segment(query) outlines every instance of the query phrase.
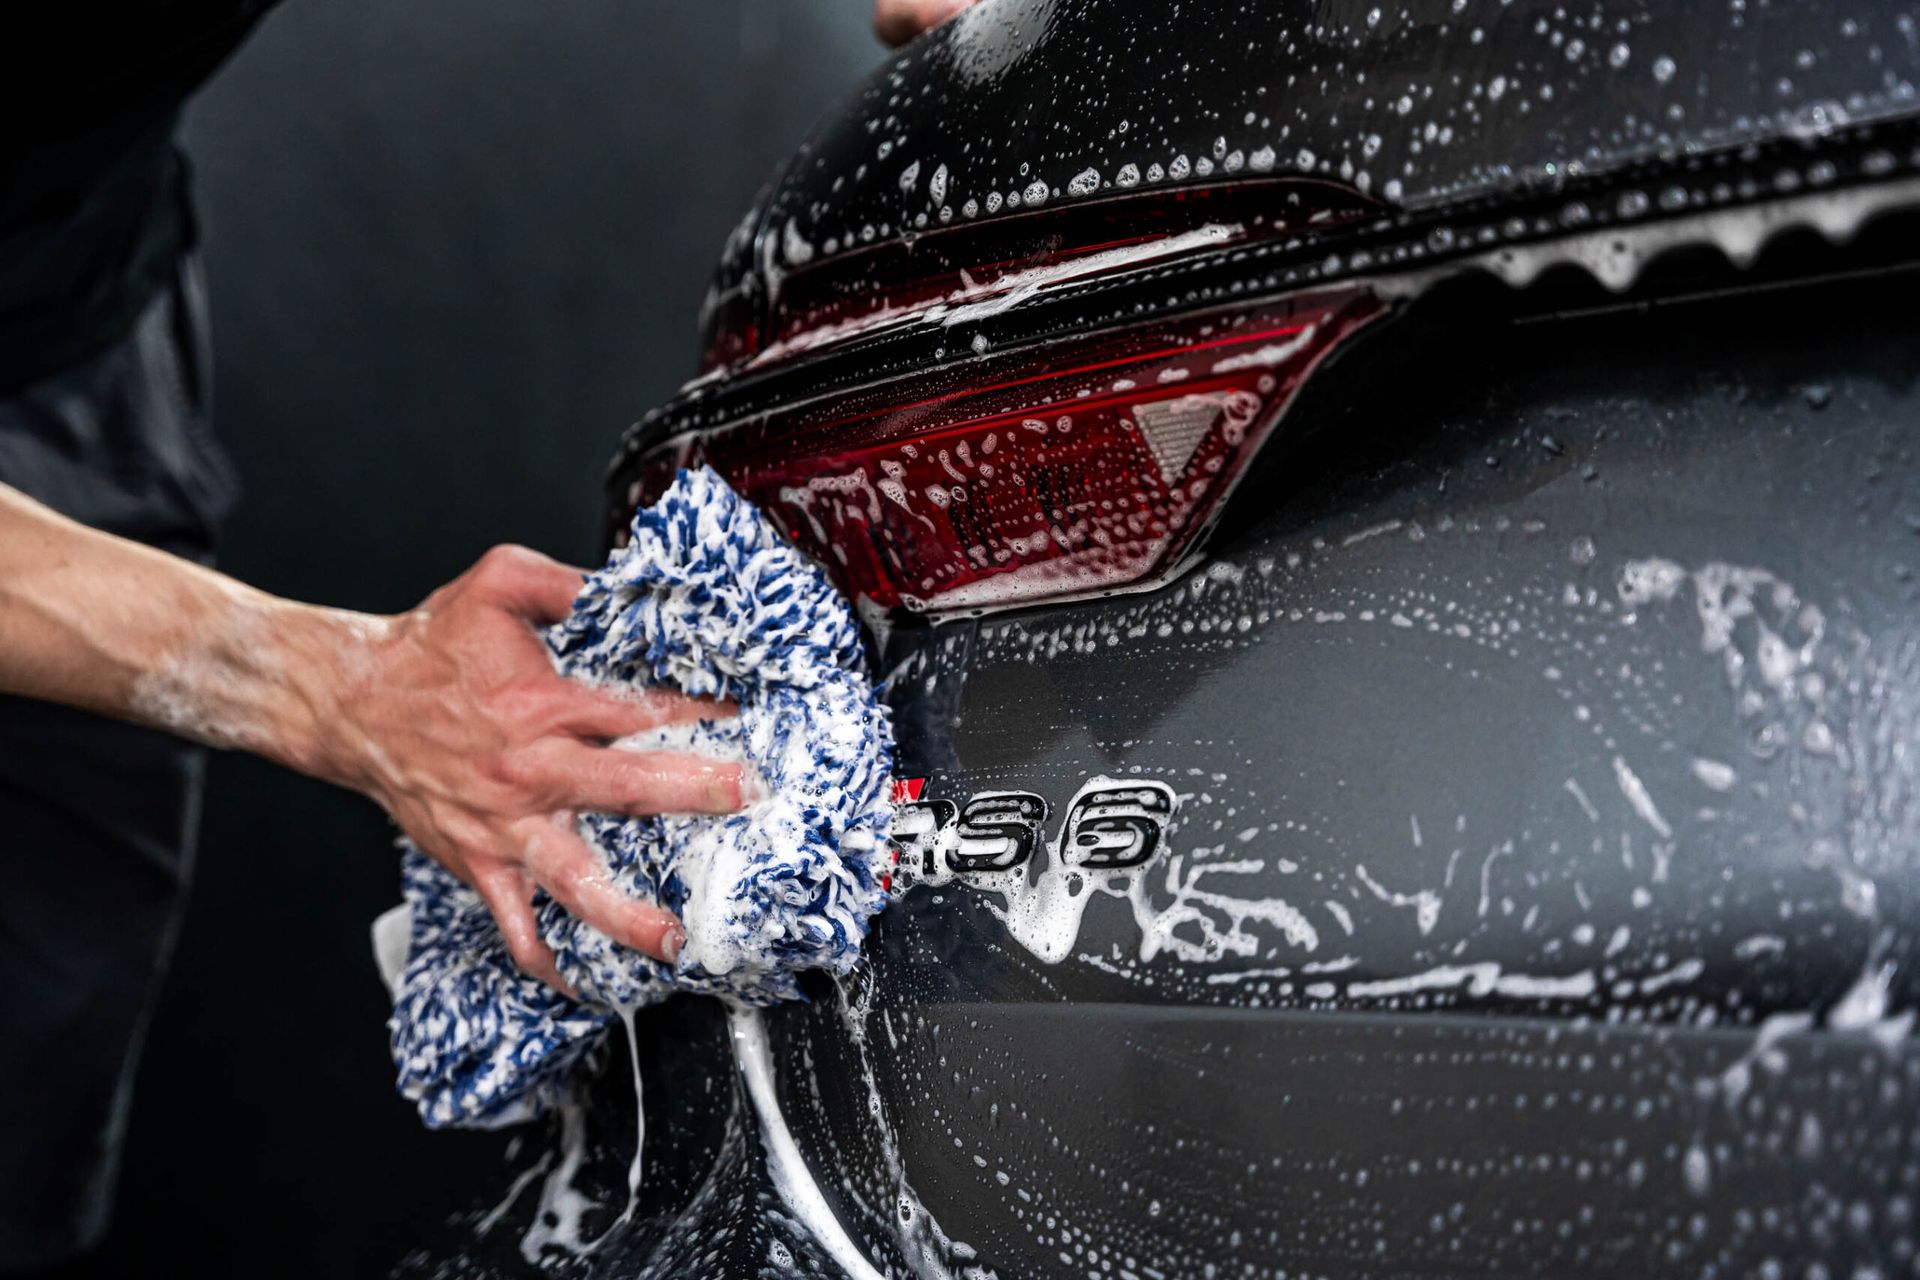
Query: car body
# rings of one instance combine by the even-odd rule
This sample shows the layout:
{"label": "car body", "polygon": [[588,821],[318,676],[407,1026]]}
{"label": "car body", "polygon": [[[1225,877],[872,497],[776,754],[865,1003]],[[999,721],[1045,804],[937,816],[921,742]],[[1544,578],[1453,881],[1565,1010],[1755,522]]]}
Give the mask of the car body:
{"label": "car body", "polygon": [[[1914,314],[1920,35],[1903,7],[1745,1],[1707,6],[1472,0],[1243,5],[1216,0],[990,0],[893,58],[803,146],[729,241],[704,318],[706,371],[627,435],[610,474],[610,530],[682,463],[710,461],[833,571],[861,607],[898,736],[897,886],[854,975],[758,1015],[679,1001],[640,1018],[646,1153],[638,1206],[623,1198],[636,1112],[617,1052],[555,1148],[530,1143],[501,1193],[403,1266],[408,1275],[508,1275],[534,1261],[586,1275],[763,1276],[1890,1275],[1920,1268],[1920,1053],[1913,1044],[1920,837],[1920,322]],[[570,1187],[595,1201],[571,1248],[555,1247]]]}

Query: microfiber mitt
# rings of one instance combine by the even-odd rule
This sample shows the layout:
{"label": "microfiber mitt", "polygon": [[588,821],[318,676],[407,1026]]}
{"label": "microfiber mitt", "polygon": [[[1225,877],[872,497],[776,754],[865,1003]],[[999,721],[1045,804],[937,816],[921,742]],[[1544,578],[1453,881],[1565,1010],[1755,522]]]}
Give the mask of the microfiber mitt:
{"label": "microfiber mitt", "polygon": [[864,654],[852,613],[824,575],[710,469],[683,471],[655,506],[635,514],[630,542],[588,579],[569,617],[545,632],[558,670],[567,676],[603,686],[661,686],[732,701],[740,715],[640,743],[743,760],[762,780],[767,798],[726,817],[580,817],[578,830],[606,858],[618,887],[679,913],[689,936],[676,965],[664,965],[616,943],[542,896],[536,902],[540,930],[579,999],[570,999],[517,969],[480,897],[416,849],[403,844],[403,884],[410,915],[407,956],[389,1025],[400,1087],[429,1126],[494,1127],[537,1116],[554,1102],[565,1075],[620,1010],[657,1003],[677,991],[707,993],[758,1006],[800,997],[795,975],[810,968],[843,973],[853,966],[872,917],[884,906],[892,739],[888,716],[864,674]]}

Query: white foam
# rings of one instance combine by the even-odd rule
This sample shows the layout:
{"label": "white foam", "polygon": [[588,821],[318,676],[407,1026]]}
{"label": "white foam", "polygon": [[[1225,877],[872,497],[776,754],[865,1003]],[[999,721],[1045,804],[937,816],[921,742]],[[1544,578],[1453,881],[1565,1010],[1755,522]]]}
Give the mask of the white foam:
{"label": "white foam", "polygon": [[794,1140],[775,1093],[771,1056],[763,1018],[758,1010],[730,1004],[729,1015],[736,1060],[758,1119],[769,1175],[783,1202],[850,1280],[887,1280],[851,1238],[828,1204]]}
{"label": "white foam", "polygon": [[585,1214],[598,1205],[573,1184],[584,1161],[586,1142],[584,1104],[571,1097],[560,1104],[561,1128],[561,1160],[542,1184],[539,1206],[519,1248],[522,1256],[528,1263],[539,1264],[546,1249],[554,1247],[579,1258],[590,1252],[592,1245],[581,1238],[581,1227]]}
{"label": "white foam", "polygon": [[1216,375],[1253,369],[1274,367],[1290,360],[1309,346],[1317,335],[1317,324],[1308,324],[1295,335],[1284,342],[1264,345],[1258,349],[1216,361],[1212,366],[1212,372]]}
{"label": "white foam", "polygon": [[1399,996],[1435,990],[1465,989],[1471,995],[1478,997],[1494,995],[1517,998],[1557,998],[1582,999],[1593,996],[1598,986],[1591,969],[1563,975],[1541,975],[1506,973],[1499,963],[1488,961],[1470,964],[1437,966],[1421,973],[1392,978],[1348,983],[1346,993],[1349,997],[1372,998]]}
{"label": "white foam", "polygon": [[411,906],[404,902],[389,909],[376,918],[370,929],[373,953],[378,972],[391,997],[397,1000],[410,942],[412,918]]}
{"label": "white foam", "polygon": [[1673,833],[1671,827],[1659,812],[1643,782],[1622,757],[1616,755],[1611,761],[1620,790],[1637,815],[1664,839],[1671,839]]}

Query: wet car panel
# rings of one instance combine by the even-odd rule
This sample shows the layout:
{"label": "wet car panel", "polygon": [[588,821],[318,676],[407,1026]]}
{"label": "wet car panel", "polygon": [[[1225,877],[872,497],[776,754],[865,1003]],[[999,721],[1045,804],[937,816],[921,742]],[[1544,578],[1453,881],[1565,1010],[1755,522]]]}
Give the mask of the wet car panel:
{"label": "wet car panel", "polygon": [[[1911,772],[1894,761],[1914,729],[1911,490],[1909,331],[1885,323],[1892,294],[1841,293],[1558,325],[1478,358],[1486,375],[1424,407],[1353,364],[1328,374],[1329,451],[1298,499],[1217,543],[1211,565],[1165,593],[981,623],[962,645],[928,636],[930,678],[958,683],[956,728],[927,758],[927,794],[1020,784],[1064,794],[1088,773],[1167,779],[1182,796],[1167,855],[1121,897],[1093,888],[1064,960],[1038,958],[1060,935],[1019,918],[1021,894],[915,889],[887,920],[864,1034],[912,1182],[951,1233],[1022,1276],[1119,1255],[1164,1274],[1421,1273],[1425,1268],[1599,1274],[1624,1266],[1753,1273],[1771,1259],[1901,1259],[1911,1248],[1910,1005]],[[847,1033],[826,1010],[794,1015],[810,1048]],[[1786,321],[1814,301],[1830,328],[1822,340]]]}
{"label": "wet car panel", "polygon": [[[1889,1274],[1914,1266],[1920,1054],[1912,1048],[1917,610],[1912,128],[1861,122],[1905,102],[1903,14],[1772,6],[1736,20],[1622,10],[1628,69],[1668,45],[1695,50],[1694,69],[1612,97],[1595,76],[1617,19],[1503,11],[1473,42],[1459,17],[1320,7],[1309,63],[1335,93],[1371,93],[1328,69],[1411,45],[1414,30],[1554,71],[1526,87],[1585,85],[1552,123],[1493,127],[1486,79],[1445,80],[1460,146],[1429,138],[1416,110],[1382,144],[1428,184],[1365,197],[1409,206],[1051,285],[956,324],[922,314],[756,364],[745,351],[630,434],[609,486],[616,524],[644,493],[649,458],[725,457],[730,432],[739,476],[805,439],[781,414],[837,394],[893,405],[898,382],[966,394],[995,359],[1041,360],[1051,344],[1206,313],[1250,312],[1333,282],[1389,309],[1328,351],[1210,517],[1205,548],[1121,594],[973,602],[959,611],[867,608],[900,744],[897,895],[849,981],[814,984],[811,1003],[750,1015],[682,1001],[638,1019],[648,1129],[641,1200],[624,1196],[636,1118],[617,1049],[553,1149],[531,1142],[503,1191],[406,1264],[408,1275],[493,1275],[543,1263],[584,1275],[1221,1276],[1512,1274]],[[995,3],[890,68],[796,159],[722,265],[721,288],[775,321],[790,201],[900,245],[903,188],[862,123],[885,100],[915,144],[1057,85],[1021,76],[1107,37],[1085,84],[1186,44],[1226,51],[1246,32],[1206,5],[1146,49],[1125,6]],[[1078,164],[1102,133],[1064,145],[1066,115],[1037,117],[1029,166]],[[1207,133],[1254,65],[1217,59]],[[570,1250],[539,1225],[592,1190]],[[988,22],[1011,71],[981,71]],[[1387,58],[1375,86],[1419,71]],[[1079,126],[1118,108],[1095,92]]]}

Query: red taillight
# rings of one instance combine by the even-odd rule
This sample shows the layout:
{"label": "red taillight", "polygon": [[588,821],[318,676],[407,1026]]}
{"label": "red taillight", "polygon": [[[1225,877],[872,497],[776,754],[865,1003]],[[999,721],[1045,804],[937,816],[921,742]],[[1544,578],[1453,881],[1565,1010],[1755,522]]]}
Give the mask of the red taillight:
{"label": "red taillight", "polygon": [[942,308],[975,304],[1010,289],[1112,273],[1117,260],[1139,265],[1206,251],[1225,243],[1251,243],[1316,232],[1379,212],[1380,207],[1347,186],[1316,179],[1244,176],[1210,185],[1116,187],[1112,194],[973,219],[975,211],[954,211],[921,230],[865,228],[859,244],[829,238],[815,245],[800,220],[778,215],[760,233],[761,278],[744,278],[742,241],[729,241],[730,262],[702,314],[702,374],[853,340],[893,324],[906,324]]}
{"label": "red taillight", "polygon": [[1307,375],[1339,342],[1385,309],[1364,289],[1325,292],[1227,317],[1216,315],[974,361],[939,374],[940,385],[908,378],[667,444],[643,460],[630,498],[642,502],[681,465],[707,461],[763,508],[855,598],[926,613],[1007,606],[1149,584],[1177,568]]}

